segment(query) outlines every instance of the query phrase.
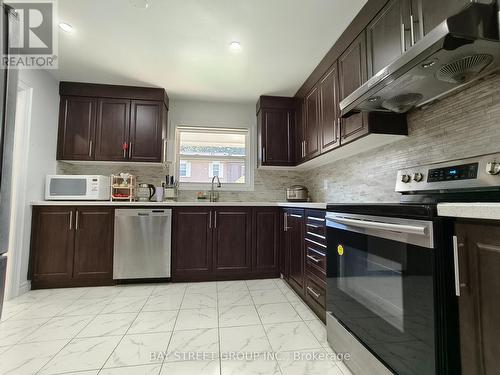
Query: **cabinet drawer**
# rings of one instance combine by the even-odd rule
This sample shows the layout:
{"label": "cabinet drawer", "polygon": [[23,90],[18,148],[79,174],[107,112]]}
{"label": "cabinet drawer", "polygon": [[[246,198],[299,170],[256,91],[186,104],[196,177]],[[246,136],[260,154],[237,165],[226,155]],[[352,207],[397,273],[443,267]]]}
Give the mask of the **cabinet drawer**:
{"label": "cabinet drawer", "polygon": [[311,267],[319,270],[323,272],[324,273],[326,273],[326,253],[318,250],[310,246],[306,245],[306,261],[307,265]]}
{"label": "cabinet drawer", "polygon": [[326,296],[325,298],[326,292],[325,287],[314,281],[312,277],[306,274],[306,289],[305,287],[306,298],[308,302],[312,302],[314,307],[315,304],[319,305],[323,309],[325,309],[326,303]]}
{"label": "cabinet drawer", "polygon": [[313,239],[315,238],[321,240],[325,240],[326,238],[326,229],[324,223],[322,223],[307,221],[306,226],[306,235]]}
{"label": "cabinet drawer", "polygon": [[306,248],[310,247],[318,251],[322,252],[326,254],[327,247],[326,243],[326,239],[323,239],[307,235],[306,234],[305,241]]}

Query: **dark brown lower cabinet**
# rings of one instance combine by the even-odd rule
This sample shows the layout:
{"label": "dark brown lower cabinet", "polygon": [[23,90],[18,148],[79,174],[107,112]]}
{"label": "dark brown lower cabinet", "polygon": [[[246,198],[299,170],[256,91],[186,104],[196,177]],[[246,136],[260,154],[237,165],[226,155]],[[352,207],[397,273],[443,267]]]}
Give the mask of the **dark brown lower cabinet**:
{"label": "dark brown lower cabinet", "polygon": [[73,278],[78,279],[112,279],[113,263],[113,245],[114,223],[114,214],[112,209],[79,207],[75,211],[75,238],[74,255]]}
{"label": "dark brown lower cabinet", "polygon": [[30,273],[33,289],[44,288],[112,284],[112,265],[114,212],[112,208],[100,207],[82,207],[55,206],[51,207],[35,207],[33,214]]}
{"label": "dark brown lower cabinet", "polygon": [[462,371],[462,375],[488,375],[497,373],[500,366],[500,347],[497,342],[500,335],[500,226],[500,222],[472,221],[461,221],[456,224],[455,230],[458,242],[460,295],[459,299],[460,335]]}
{"label": "dark brown lower cabinet", "polygon": [[214,220],[213,224],[214,236],[213,247],[214,245],[214,271],[216,275],[229,275],[242,276],[251,272],[252,264],[252,209],[227,207],[227,208],[214,210]]}
{"label": "dark brown lower cabinet", "polygon": [[279,237],[278,227],[279,213],[278,209],[260,208],[234,207],[206,208],[176,207],[174,210],[172,246],[172,281],[198,281],[277,277],[279,273],[278,265]]}
{"label": "dark brown lower cabinet", "polygon": [[304,210],[300,209],[287,209],[285,212],[285,223],[284,228],[286,232],[285,239],[285,247],[286,257],[288,261],[288,283],[293,287],[295,291],[302,295],[304,294],[304,214]]}

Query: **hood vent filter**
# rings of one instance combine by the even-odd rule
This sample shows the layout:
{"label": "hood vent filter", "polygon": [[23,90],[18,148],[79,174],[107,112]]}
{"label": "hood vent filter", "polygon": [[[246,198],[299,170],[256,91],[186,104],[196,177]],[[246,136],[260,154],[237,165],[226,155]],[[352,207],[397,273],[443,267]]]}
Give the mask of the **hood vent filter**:
{"label": "hood vent filter", "polygon": [[442,81],[454,84],[462,84],[468,81],[477,75],[493,61],[493,56],[486,54],[477,54],[473,55],[470,55],[456,60],[443,66],[436,74],[436,78]]}

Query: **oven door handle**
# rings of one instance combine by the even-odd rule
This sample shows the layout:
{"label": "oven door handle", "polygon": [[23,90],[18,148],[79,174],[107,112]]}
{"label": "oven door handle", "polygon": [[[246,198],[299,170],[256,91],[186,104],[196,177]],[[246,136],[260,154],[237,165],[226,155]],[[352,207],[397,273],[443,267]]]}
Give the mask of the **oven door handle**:
{"label": "oven door handle", "polygon": [[350,226],[371,229],[386,230],[396,232],[412,234],[419,235],[427,235],[427,228],[423,226],[405,225],[371,221],[334,217],[336,218],[328,218],[328,220],[342,224],[348,225]]}

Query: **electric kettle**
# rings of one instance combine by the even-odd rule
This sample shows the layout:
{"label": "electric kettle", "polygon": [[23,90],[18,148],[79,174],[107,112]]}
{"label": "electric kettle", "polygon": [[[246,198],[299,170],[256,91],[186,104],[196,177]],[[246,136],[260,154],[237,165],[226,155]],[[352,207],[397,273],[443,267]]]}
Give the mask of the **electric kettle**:
{"label": "electric kettle", "polygon": [[139,184],[138,183],[137,194],[136,192],[137,201],[148,202],[146,201],[151,201],[151,200],[155,194],[156,190],[155,186],[151,184],[143,183]]}

